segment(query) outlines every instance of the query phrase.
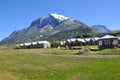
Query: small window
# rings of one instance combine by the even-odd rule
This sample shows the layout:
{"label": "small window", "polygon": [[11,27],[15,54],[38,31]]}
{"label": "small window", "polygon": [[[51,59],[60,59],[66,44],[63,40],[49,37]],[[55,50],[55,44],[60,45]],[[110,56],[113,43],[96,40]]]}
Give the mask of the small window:
{"label": "small window", "polygon": [[118,43],[117,40],[113,40],[113,44],[117,44]]}
{"label": "small window", "polygon": [[102,45],[102,41],[99,41],[99,45]]}

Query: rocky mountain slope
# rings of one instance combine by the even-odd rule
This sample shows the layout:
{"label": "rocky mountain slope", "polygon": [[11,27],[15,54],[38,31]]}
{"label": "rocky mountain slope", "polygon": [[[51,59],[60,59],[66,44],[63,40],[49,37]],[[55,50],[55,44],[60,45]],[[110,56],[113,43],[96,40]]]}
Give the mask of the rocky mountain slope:
{"label": "rocky mountain slope", "polygon": [[102,25],[94,25],[91,27],[102,33],[107,33],[111,31],[106,27],[107,26]]}
{"label": "rocky mountain slope", "polygon": [[89,26],[85,24],[84,23],[77,20],[66,17],[62,15],[56,14],[50,14],[46,17],[42,17],[37,19],[33,21],[29,27],[22,30],[15,31],[6,38],[1,41],[0,44],[16,44],[18,43],[29,42],[43,40],[48,40],[52,41],[57,40],[68,39],[66,38],[74,37],[80,35],[84,35],[82,34],[86,35],[87,34],[92,35],[99,34],[99,33],[96,29],[92,28]]}

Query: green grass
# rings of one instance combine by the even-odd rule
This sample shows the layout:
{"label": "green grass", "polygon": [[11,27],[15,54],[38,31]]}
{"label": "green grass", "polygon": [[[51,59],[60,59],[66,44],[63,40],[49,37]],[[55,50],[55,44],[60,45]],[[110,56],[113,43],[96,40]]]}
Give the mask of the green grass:
{"label": "green grass", "polygon": [[[70,50],[66,50],[50,49],[20,49],[16,50],[8,48],[1,48],[0,51],[0,80],[120,80],[120,58],[82,58],[72,57],[54,56],[44,55],[36,54],[33,53],[49,53],[54,54],[59,53],[63,53],[67,52],[67,54],[73,54],[74,52],[76,50],[73,50],[73,52],[70,52]],[[55,53],[52,53],[53,52]]]}
{"label": "green grass", "polygon": [[118,55],[120,54],[120,48],[116,48],[108,49],[99,50],[97,45],[93,45],[95,46],[86,46],[86,47],[89,51],[85,53],[88,54],[93,54],[106,55],[104,54],[111,55],[115,55],[113,54]]}

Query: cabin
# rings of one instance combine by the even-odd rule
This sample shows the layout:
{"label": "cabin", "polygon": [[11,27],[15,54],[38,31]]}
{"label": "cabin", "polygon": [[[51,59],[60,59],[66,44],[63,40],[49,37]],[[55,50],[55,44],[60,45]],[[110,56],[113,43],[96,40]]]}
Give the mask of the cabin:
{"label": "cabin", "polygon": [[62,45],[66,47],[69,46],[67,47],[72,46],[81,46],[85,44],[85,40],[80,38],[70,38],[72,39],[67,39],[67,41],[61,42],[61,46]]}
{"label": "cabin", "polygon": [[76,46],[77,44],[77,43],[75,38],[72,38],[68,40],[70,42],[70,46]]}
{"label": "cabin", "polygon": [[22,47],[20,48],[24,49],[37,48],[50,48],[51,46],[51,44],[47,41],[39,41],[35,42],[33,42],[27,43],[19,44],[16,46]]}
{"label": "cabin", "polygon": [[98,45],[99,49],[113,48],[117,48],[118,46],[118,38],[114,36],[110,35],[106,35],[102,37],[98,40]]}
{"label": "cabin", "polygon": [[24,44],[19,44],[15,46],[22,48],[23,49],[30,49],[31,47],[31,43],[22,43]]}
{"label": "cabin", "polygon": [[98,40],[101,38],[97,37],[93,37],[94,41],[94,44],[97,45],[98,44]]}
{"label": "cabin", "polygon": [[84,38],[85,42],[86,40],[86,45],[94,45],[95,43],[95,42],[94,38]]}
{"label": "cabin", "polygon": [[51,44],[47,41],[38,41],[37,47],[40,48],[50,48],[51,46]]}
{"label": "cabin", "polygon": [[76,41],[76,45],[79,46],[85,46],[85,40],[80,38],[77,38]]}
{"label": "cabin", "polygon": [[32,48],[31,47],[31,43],[24,43],[24,44],[23,48],[28,49]]}

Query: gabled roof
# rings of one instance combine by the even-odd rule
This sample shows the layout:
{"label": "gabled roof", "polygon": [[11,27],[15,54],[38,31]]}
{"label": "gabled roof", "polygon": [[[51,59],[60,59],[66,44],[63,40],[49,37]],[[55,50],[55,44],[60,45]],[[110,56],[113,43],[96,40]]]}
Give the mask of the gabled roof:
{"label": "gabled roof", "polygon": [[77,40],[75,38],[71,38],[71,39],[66,40],[69,42],[75,42]]}
{"label": "gabled roof", "polygon": [[24,46],[24,44],[19,44],[20,46]]}
{"label": "gabled roof", "polygon": [[24,43],[25,46],[30,46],[32,44],[30,43]]}
{"label": "gabled roof", "polygon": [[90,41],[91,40],[96,41],[92,38],[85,38],[84,37],[85,41]]}
{"label": "gabled roof", "polygon": [[71,42],[71,40],[69,39],[66,40],[69,42]]}
{"label": "gabled roof", "polygon": [[42,44],[44,43],[51,44],[47,41],[38,41],[39,44]]}
{"label": "gabled roof", "polygon": [[78,41],[85,42],[85,40],[80,38],[77,38]]}
{"label": "gabled roof", "polygon": [[72,38],[70,39],[72,42],[76,41],[76,38]]}
{"label": "gabled roof", "polygon": [[83,42],[85,42],[85,40],[80,38],[73,38],[66,40],[69,42],[75,42],[77,40]]}
{"label": "gabled roof", "polygon": [[33,42],[30,44],[35,45],[37,44],[37,42]]}
{"label": "gabled roof", "polygon": [[101,39],[117,39],[117,37],[110,35],[106,35],[100,38]]}
{"label": "gabled roof", "polygon": [[99,37],[94,37],[95,42],[96,41],[100,39]]}
{"label": "gabled roof", "polygon": [[38,44],[42,44],[46,43],[47,44],[51,44],[47,41],[36,41],[38,42],[33,42],[20,44],[19,44],[15,46],[29,46]]}

